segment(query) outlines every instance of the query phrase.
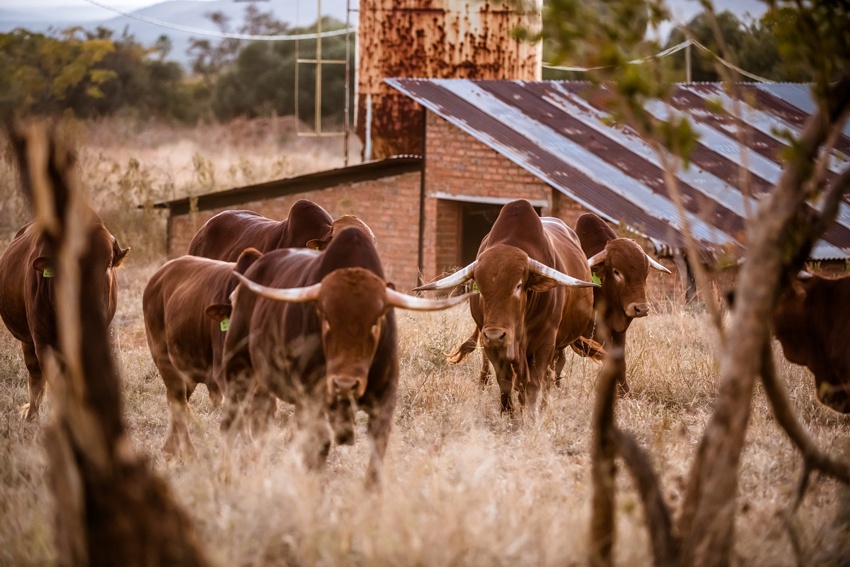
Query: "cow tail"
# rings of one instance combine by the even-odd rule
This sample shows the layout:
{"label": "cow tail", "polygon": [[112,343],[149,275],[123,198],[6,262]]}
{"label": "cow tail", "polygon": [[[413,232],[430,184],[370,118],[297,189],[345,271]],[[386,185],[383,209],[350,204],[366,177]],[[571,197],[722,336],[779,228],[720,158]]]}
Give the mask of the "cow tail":
{"label": "cow tail", "polygon": [[580,337],[570,344],[571,349],[581,356],[590,358],[596,362],[602,362],[606,354],[602,345],[595,340],[584,337]]}
{"label": "cow tail", "polygon": [[464,360],[468,355],[476,350],[478,343],[479,332],[477,327],[476,327],[470,337],[458,346],[455,352],[446,355],[449,364],[454,365],[458,364]]}

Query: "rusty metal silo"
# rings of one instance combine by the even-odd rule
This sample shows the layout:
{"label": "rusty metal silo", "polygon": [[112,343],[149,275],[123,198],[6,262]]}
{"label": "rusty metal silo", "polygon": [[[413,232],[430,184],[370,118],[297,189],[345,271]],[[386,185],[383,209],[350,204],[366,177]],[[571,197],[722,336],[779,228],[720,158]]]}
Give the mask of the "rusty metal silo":
{"label": "rusty metal silo", "polygon": [[383,83],[383,79],[391,77],[416,78],[455,78],[540,80],[541,57],[539,44],[517,41],[511,31],[520,26],[537,30],[540,15],[523,15],[516,8],[496,0],[359,0],[357,134],[363,143],[365,158],[381,158],[399,154],[422,152],[422,115],[417,103]]}

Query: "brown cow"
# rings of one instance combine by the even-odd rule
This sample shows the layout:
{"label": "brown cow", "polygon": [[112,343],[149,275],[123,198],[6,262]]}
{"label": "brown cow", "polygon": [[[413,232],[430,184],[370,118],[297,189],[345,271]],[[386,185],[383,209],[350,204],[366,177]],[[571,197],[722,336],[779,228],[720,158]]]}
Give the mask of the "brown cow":
{"label": "brown cow", "polygon": [[792,287],[780,297],[774,313],[774,332],[782,347],[784,355],[790,362],[806,366],[814,375],[817,399],[835,411],[850,414],[850,349],[847,344],[850,333],[850,277],[830,279],[802,272],[792,283]]}
{"label": "brown cow", "polygon": [[501,406],[503,413],[512,411],[511,392],[517,388],[520,404],[527,402],[532,411],[536,408],[537,397],[555,353],[578,338],[591,319],[593,306],[590,280],[591,274],[575,233],[558,218],[539,218],[528,201],[520,200],[505,204],[491,230],[482,241],[475,261],[451,276],[416,288],[420,290],[447,289],[473,279],[481,294],[470,299],[470,307],[487,358],[493,364],[501,393]]}
{"label": "brown cow", "polygon": [[[593,290],[593,301],[596,315],[582,334],[582,338],[570,345],[575,351],[583,356],[595,356],[600,352],[593,347],[600,339],[598,326],[602,325],[625,344],[625,334],[633,319],[646,316],[650,311],[646,296],[646,281],[650,267],[670,274],[668,269],[648,256],[636,242],[627,238],[619,238],[610,226],[596,214],[588,213],[579,217],[575,230],[593,273],[594,281],[600,280],[601,287]],[[558,381],[565,362],[565,357],[562,350],[556,359],[555,376]],[[623,391],[628,393],[629,387],[625,380],[620,384]]]}
{"label": "brown cow", "polygon": [[233,263],[186,255],[167,262],[150,279],[143,293],[143,310],[147,341],[155,364],[165,385],[171,416],[171,425],[162,450],[171,454],[179,452],[182,443],[190,454],[193,450],[186,422],[189,399],[198,384],[206,385],[213,405],[218,405],[222,399],[220,377],[227,318],[229,314],[229,297],[239,282],[232,272],[242,273],[262,255],[257,250],[249,248]]}
{"label": "brown cow", "polygon": [[308,200],[302,199],[293,204],[286,219],[282,221],[275,221],[253,212],[241,210],[230,210],[219,213],[208,220],[194,236],[189,246],[188,254],[231,262],[235,261],[245,248],[252,247],[263,253],[280,248],[303,247],[310,241],[316,239],[321,240],[328,239],[332,231],[332,218],[322,207]]}
{"label": "brown cow", "polygon": [[[45,380],[43,366],[47,352],[57,347],[57,331],[54,307],[53,276],[59,271],[48,245],[35,224],[31,222],[20,229],[0,259],[0,316],[14,337],[22,343],[23,353],[29,376],[29,403],[21,408],[27,420],[37,420],[40,404],[44,396]],[[117,306],[117,284],[115,270],[121,263],[129,250],[120,248],[116,238],[108,231],[99,217],[91,210],[90,247],[90,262],[94,263],[103,277],[85,284],[97,287],[97,296],[102,298],[102,303],[90,307],[102,311],[107,324],[112,320]]]}
{"label": "brown cow", "polygon": [[[380,464],[386,449],[395,404],[398,379],[397,336],[393,307],[417,310],[445,309],[466,300],[469,295],[440,300],[428,300],[399,293],[385,282],[382,265],[373,242],[364,232],[355,228],[346,228],[333,238],[325,251],[292,248],[268,252],[246,272],[238,289],[225,345],[227,361],[225,366],[227,405],[223,426],[226,430],[232,426],[252,387],[275,396],[295,405],[295,414],[308,466],[317,467],[323,464],[331,446],[326,421],[330,421],[338,444],[354,443],[354,405],[369,414],[368,433],[374,443],[368,474],[369,481],[379,480]],[[265,407],[262,401],[254,407]]]}

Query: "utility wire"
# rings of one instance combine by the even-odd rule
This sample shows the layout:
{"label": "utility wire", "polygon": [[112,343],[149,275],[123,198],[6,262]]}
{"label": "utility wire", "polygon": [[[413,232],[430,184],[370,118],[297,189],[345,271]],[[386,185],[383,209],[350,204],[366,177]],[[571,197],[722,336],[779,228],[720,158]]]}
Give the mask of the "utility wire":
{"label": "utility wire", "polygon": [[356,28],[348,28],[323,32],[318,34],[260,35],[221,32],[186,26],[148,17],[103,4],[95,0],[84,0],[91,4],[127,17],[162,27],[195,34],[222,38],[255,41],[286,41],[305,40],[337,36],[356,32]]}
{"label": "utility wire", "polygon": [[[642,58],[629,61],[626,64],[640,64],[652,59],[659,59],[674,54],[691,45],[696,47],[711,55],[719,62],[725,66],[736,71],[742,75],[757,81],[767,83],[772,83],[775,81],[748,72],[725,60],[695,40],[691,39],[688,39],[678,44],[656,54]],[[569,66],[555,66],[543,62],[542,67],[549,69],[577,72],[585,72],[609,68],[612,66],[583,67]]]}
{"label": "utility wire", "polygon": [[[140,15],[103,4],[95,0],[84,0],[91,4],[127,17],[162,27],[195,34],[221,38],[255,41],[288,41],[305,40],[344,35],[350,33],[357,33],[356,28],[346,28],[315,34],[259,35],[222,32],[190,27]],[[772,83],[773,81],[746,71],[723,59],[695,40],[687,39],[681,43],[653,55],[631,61],[627,64],[640,64],[652,59],[662,58],[674,54],[688,46],[693,45],[711,55],[722,64],[749,78],[761,82]],[[543,68],[565,71],[584,72],[603,69],[609,66],[586,67],[568,66],[556,66],[543,62]]]}

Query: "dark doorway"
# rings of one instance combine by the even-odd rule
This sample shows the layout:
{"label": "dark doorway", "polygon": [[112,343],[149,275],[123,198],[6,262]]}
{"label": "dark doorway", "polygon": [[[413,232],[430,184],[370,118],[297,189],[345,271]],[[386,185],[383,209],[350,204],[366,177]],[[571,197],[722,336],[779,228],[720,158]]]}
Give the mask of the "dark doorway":
{"label": "dark doorway", "polygon": [[[503,205],[463,202],[460,205],[461,224],[461,245],[460,254],[461,265],[467,265],[475,260],[481,241],[491,229]],[[540,207],[534,207],[536,212],[540,215]]]}

